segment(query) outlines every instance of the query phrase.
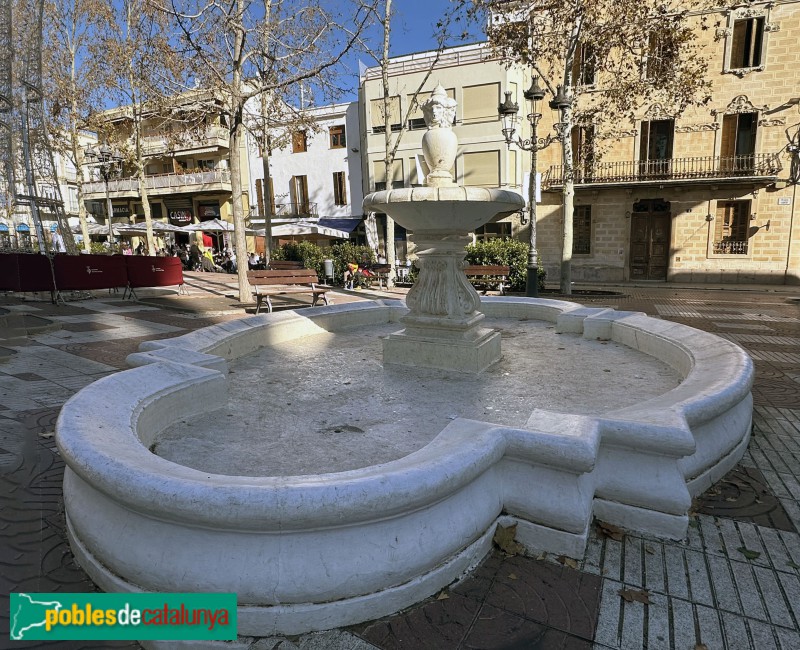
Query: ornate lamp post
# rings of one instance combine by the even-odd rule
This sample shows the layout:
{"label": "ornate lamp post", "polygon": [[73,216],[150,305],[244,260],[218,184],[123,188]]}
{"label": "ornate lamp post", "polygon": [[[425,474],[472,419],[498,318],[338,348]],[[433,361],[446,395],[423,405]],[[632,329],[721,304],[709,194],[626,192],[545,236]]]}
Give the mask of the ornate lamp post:
{"label": "ornate lamp post", "polygon": [[109,180],[114,169],[123,159],[119,152],[106,144],[96,148],[90,146],[85,149],[85,156],[88,163],[94,165],[98,168],[100,174],[104,181],[106,200],[106,208],[109,243],[111,246],[115,241],[112,224],[113,209],[109,191]]}
{"label": "ornate lamp post", "polygon": [[[536,133],[542,114],[537,112],[537,104],[545,98],[545,90],[538,86],[539,77],[534,75],[529,89],[524,92],[524,97],[531,102],[531,111],[527,116],[531,131],[531,138],[523,140],[516,132],[519,108],[518,104],[511,100],[511,91],[505,91],[505,101],[498,106],[498,112],[503,124],[502,132],[509,147],[513,144],[522,150],[531,152],[531,169],[528,192],[529,215],[527,219],[523,216],[521,222],[524,225],[530,221],[530,243],[526,283],[526,296],[535,298],[538,294],[538,254],[536,240],[536,206],[535,185],[538,151],[561,139],[563,135],[563,129],[559,129],[560,123],[556,125],[557,133],[540,138]],[[564,93],[559,85],[557,95],[549,104],[554,108],[560,108],[560,104],[555,105]]]}

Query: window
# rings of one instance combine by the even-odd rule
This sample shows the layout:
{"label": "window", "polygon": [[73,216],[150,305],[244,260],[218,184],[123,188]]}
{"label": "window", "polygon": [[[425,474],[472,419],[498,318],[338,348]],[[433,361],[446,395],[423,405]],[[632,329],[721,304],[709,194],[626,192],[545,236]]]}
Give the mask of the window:
{"label": "window", "polygon": [[[371,100],[370,104],[371,122],[372,133],[385,133],[385,116],[386,112],[383,98]],[[390,125],[391,131],[399,131],[401,127],[401,117],[400,96],[391,96],[388,101],[388,108]]]}
{"label": "window", "polygon": [[572,79],[575,84],[585,86],[596,84],[596,60],[593,50],[590,45],[583,44],[579,44],[574,58],[572,72]]}
{"label": "window", "polygon": [[[387,188],[386,170],[386,166],[383,160],[375,160],[373,163],[373,175],[375,182],[376,191],[380,191]],[[404,188],[404,177],[403,160],[399,159],[394,159],[392,167],[392,174],[391,185],[392,189]]]}
{"label": "window", "polygon": [[346,147],[346,142],[345,125],[335,125],[330,127],[329,131],[330,137],[330,148],[342,148]]}
{"label": "window", "polygon": [[334,200],[335,205],[342,206],[347,204],[346,179],[345,172],[333,172]]}
{"label": "window", "polygon": [[670,75],[676,64],[678,56],[678,47],[674,40],[665,34],[658,32],[652,32],[649,37],[647,54],[645,68],[645,78],[652,80],[667,77]]}
{"label": "window", "polygon": [[744,255],[748,254],[748,239],[750,208],[750,201],[728,201],[724,202],[718,202],[714,224],[715,234],[714,232],[713,254],[733,255],[732,254]]}
{"label": "window", "polygon": [[511,238],[511,222],[496,222],[494,223],[489,223],[475,230],[475,236],[477,241],[484,241],[496,238]]}
{"label": "window", "polygon": [[574,170],[578,180],[591,179],[594,162],[594,126],[590,125],[588,126],[574,126],[571,132],[571,139]]}
{"label": "window", "polygon": [[662,177],[668,174],[670,170],[670,161],[672,157],[674,128],[674,120],[664,120],[643,121],[641,125],[640,142],[640,176],[645,177]]}
{"label": "window", "polygon": [[305,130],[301,130],[293,133],[292,138],[292,152],[294,153],[307,152],[307,134]]}
{"label": "window", "polygon": [[408,159],[408,162],[410,174],[410,183],[412,187],[416,187],[423,186],[426,178],[430,170],[422,154],[418,154],[414,157]]}
{"label": "window", "polygon": [[291,188],[294,201],[293,202],[294,206],[293,214],[298,215],[305,215],[310,214],[310,207],[308,193],[308,185],[306,176],[294,176],[292,179]]}
{"label": "window", "polygon": [[723,171],[742,172],[752,171],[754,166],[754,157],[758,118],[758,113],[739,113],[723,115],[720,155],[720,166]]}
{"label": "window", "polygon": [[268,207],[270,211],[269,214],[274,215],[276,211],[273,180],[270,176],[269,182],[268,203],[265,205],[264,198],[264,183],[263,179],[256,179],[256,192],[257,204],[260,215],[265,215]]}
{"label": "window", "polygon": [[469,186],[480,186],[494,188],[500,187],[500,151],[489,151],[487,152],[476,152],[464,153],[463,158],[463,165],[464,169],[463,184]]}
{"label": "window", "polygon": [[463,88],[463,100],[462,119],[464,124],[486,121],[498,120],[498,106],[500,102],[500,83],[492,83],[483,85],[471,86],[467,86]]}
{"label": "window", "polygon": [[69,185],[68,192],[69,192],[68,197],[69,207],[68,205],[69,212],[74,213],[78,213],[78,197],[77,188]]}
{"label": "window", "polygon": [[729,69],[740,69],[757,67],[762,64],[762,57],[764,34],[765,18],[763,16],[734,21],[731,42]]}
{"label": "window", "polygon": [[587,255],[591,254],[591,206],[575,206],[573,214],[573,242],[572,253],[576,255]]}

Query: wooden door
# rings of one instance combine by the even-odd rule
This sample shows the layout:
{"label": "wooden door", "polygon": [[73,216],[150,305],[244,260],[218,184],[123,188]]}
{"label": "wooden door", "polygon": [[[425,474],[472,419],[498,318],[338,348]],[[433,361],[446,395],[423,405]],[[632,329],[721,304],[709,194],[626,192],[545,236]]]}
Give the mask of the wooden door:
{"label": "wooden door", "polygon": [[630,258],[630,280],[640,280],[666,281],[670,252],[670,237],[671,219],[669,202],[657,199],[637,202],[634,206],[631,216]]}

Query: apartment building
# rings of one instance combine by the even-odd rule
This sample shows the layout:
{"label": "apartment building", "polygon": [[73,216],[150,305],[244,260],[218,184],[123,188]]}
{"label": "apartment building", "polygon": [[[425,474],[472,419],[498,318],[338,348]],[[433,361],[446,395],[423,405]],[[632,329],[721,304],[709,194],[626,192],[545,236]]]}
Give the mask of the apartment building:
{"label": "apartment building", "polygon": [[[707,16],[718,28],[699,31],[703,52],[710,57],[708,74],[713,86],[711,103],[677,114],[659,104],[648,105],[611,145],[599,161],[590,156],[575,157],[575,199],[572,277],[574,281],[656,281],[800,283],[800,221],[797,192],[800,170],[800,50],[795,46],[800,35],[800,1],[786,0],[777,2],[748,2]],[[549,280],[559,277],[562,187],[565,182],[558,144],[539,153],[539,170],[543,175],[543,195],[538,217],[539,247]],[[593,145],[585,132],[571,134],[575,152]],[[602,79],[594,86],[589,78],[581,92],[602,92]],[[555,116],[545,112],[540,131],[550,129]]]}
{"label": "apartment building", "polygon": [[300,236],[314,236],[314,229],[308,224],[314,224],[349,234],[363,232],[362,205],[363,201],[359,136],[358,103],[352,102],[331,105],[303,110],[302,126],[276,125],[271,141],[279,145],[269,153],[269,188],[264,185],[264,162],[262,146],[250,135],[249,153],[252,204],[250,208],[250,222],[252,226],[263,227],[265,213],[269,211],[274,225],[293,223],[296,227],[289,230]]}
{"label": "apartment building", "polygon": [[[458,104],[454,130],[460,143],[453,172],[456,182],[465,185],[505,188],[523,192],[523,175],[529,171],[529,157],[506,145],[497,111],[504,91],[511,91],[513,100],[521,102],[526,80],[525,72],[515,67],[509,68],[493,56],[485,42],[446,49],[437,57],[437,52],[425,52],[392,58],[388,68],[390,98],[388,105],[393,142],[404,123],[407,130],[403,133],[390,175],[385,172],[385,106],[381,69],[377,67],[366,68],[361,78],[360,95],[364,191],[368,193],[379,189],[421,186],[428,171],[421,153],[421,140],[426,128],[420,108],[408,112],[416,92],[418,102],[424,101],[439,83]],[[478,230],[476,237],[523,236],[518,214],[486,225]],[[406,253],[405,231],[396,224],[395,236],[396,258],[404,261]],[[381,239],[379,253],[385,254],[385,215],[377,215]],[[432,66],[434,70],[420,90],[420,85]]]}
{"label": "apartment building", "polygon": [[[217,218],[232,221],[230,157],[227,118],[221,107],[218,111],[212,110],[213,98],[208,91],[191,91],[174,97],[167,113],[162,111],[147,113],[143,117],[142,148],[146,163],[146,191],[153,219],[167,220],[174,225],[181,226]],[[108,191],[112,204],[112,223],[131,223],[145,219],[138,179],[130,165],[122,164],[122,169],[109,180]],[[110,142],[132,150],[132,117],[127,106],[103,112],[104,128]],[[82,188],[88,211],[100,222],[107,223],[105,181],[100,178],[97,167],[89,165],[86,172],[91,176]],[[246,142],[244,138],[238,154],[241,162],[244,211],[249,209],[249,171]]]}

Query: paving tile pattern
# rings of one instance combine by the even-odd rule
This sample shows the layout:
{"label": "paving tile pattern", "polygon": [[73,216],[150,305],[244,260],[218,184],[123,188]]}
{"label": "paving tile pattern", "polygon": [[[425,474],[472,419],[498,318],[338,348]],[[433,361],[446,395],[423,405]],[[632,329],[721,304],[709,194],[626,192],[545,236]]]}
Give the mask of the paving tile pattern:
{"label": "paving tile pattern", "polygon": [[[687,540],[665,541],[634,535],[612,538],[597,530],[592,531],[586,553],[573,568],[553,556],[508,557],[496,550],[470,575],[433,598],[396,615],[348,629],[291,638],[271,637],[252,641],[252,650],[409,648],[414,650],[516,648],[662,648],[692,650],[700,643],[711,649],[800,649],[800,435],[800,305],[787,302],[779,293],[631,287],[618,296],[580,296],[583,304],[639,311],[719,334],[743,346],[753,357],[756,369],[754,427],[750,446],[739,466],[697,501]],[[60,487],[63,467],[51,438],[58,409],[71,394],[98,378],[125,367],[124,359],[143,340],[172,335],[245,314],[232,303],[230,277],[199,273],[190,279],[192,295],[177,301],[161,296],[135,303],[110,296],[54,307],[46,303],[7,303],[3,308],[55,319],[62,327],[32,336],[0,366],[0,618],[0,639],[8,639],[7,595],[11,591],[86,591],[95,588],[74,562],[65,539]],[[57,645],[66,648],[114,647],[78,643]]]}

